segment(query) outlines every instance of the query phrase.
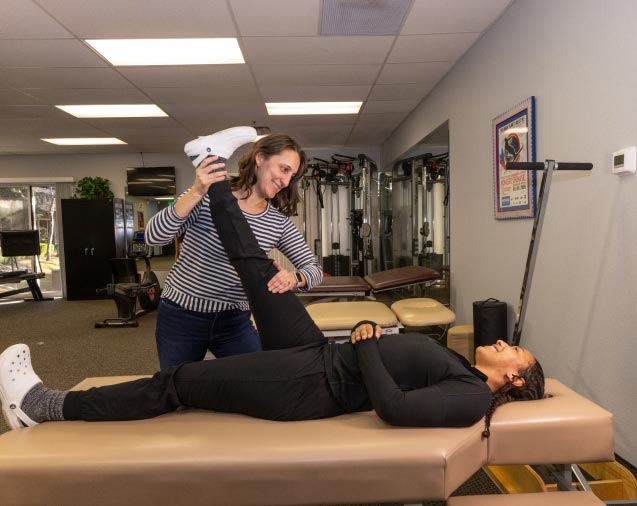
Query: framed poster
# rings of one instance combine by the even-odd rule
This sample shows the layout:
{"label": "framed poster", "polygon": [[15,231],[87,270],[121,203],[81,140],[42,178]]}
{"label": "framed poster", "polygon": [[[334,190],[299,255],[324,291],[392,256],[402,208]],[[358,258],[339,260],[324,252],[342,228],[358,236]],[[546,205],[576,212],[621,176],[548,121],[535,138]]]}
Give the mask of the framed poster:
{"label": "framed poster", "polygon": [[495,219],[534,218],[536,209],[536,171],[517,171],[506,170],[506,162],[536,162],[535,141],[535,97],[532,96],[508,111],[493,119],[494,192],[495,204]]}

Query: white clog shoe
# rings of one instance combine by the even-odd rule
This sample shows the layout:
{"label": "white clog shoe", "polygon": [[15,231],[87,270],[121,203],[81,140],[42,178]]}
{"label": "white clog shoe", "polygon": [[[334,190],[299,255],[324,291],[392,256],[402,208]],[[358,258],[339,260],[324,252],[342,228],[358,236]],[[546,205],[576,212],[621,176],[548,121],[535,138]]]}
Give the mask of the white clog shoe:
{"label": "white clog shoe", "polygon": [[38,424],[29,417],[22,411],[21,406],[24,397],[36,384],[41,383],[41,379],[37,376],[32,367],[29,347],[25,344],[16,344],[6,349],[0,356],[0,400],[4,417],[10,428],[17,429],[27,426],[33,426]]}
{"label": "white clog shoe", "polygon": [[185,153],[191,160],[194,166],[198,167],[201,162],[206,158],[210,156],[218,156],[227,160],[234,152],[239,147],[247,143],[257,141],[257,132],[254,127],[241,126],[223,130],[207,136],[199,137],[187,143],[184,148]]}

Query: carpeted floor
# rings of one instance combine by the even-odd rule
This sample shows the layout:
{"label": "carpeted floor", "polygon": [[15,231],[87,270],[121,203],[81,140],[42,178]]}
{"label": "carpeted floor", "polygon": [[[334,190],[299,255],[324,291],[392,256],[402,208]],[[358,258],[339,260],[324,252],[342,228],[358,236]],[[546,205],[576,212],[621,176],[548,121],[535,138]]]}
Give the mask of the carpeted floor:
{"label": "carpeted floor", "polygon": [[[83,301],[68,301],[57,299],[52,301],[38,302],[17,302],[0,300],[0,350],[19,342],[26,343],[31,349],[34,368],[47,386],[58,389],[68,389],[86,377],[116,375],[151,374],[158,369],[154,339],[155,313],[147,313],[139,319],[139,328],[94,329],[94,322],[116,316],[115,303],[109,300]],[[480,471],[455,492],[458,496],[499,492],[484,472]],[[4,420],[0,420],[0,434],[8,430]],[[444,506],[445,502],[427,502],[426,506]]]}

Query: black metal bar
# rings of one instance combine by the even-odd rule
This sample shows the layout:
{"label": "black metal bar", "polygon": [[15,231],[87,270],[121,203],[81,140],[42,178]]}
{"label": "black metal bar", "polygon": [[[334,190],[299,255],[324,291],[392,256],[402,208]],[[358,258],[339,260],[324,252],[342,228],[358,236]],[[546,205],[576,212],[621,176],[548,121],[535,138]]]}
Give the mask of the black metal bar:
{"label": "black metal bar", "polygon": [[545,162],[507,162],[506,167],[507,170],[545,170]]}
{"label": "black metal bar", "polygon": [[[546,162],[507,162],[506,167],[507,170],[535,170],[537,171],[546,169]],[[594,164],[590,163],[570,162],[555,162],[555,170],[592,170]]]}

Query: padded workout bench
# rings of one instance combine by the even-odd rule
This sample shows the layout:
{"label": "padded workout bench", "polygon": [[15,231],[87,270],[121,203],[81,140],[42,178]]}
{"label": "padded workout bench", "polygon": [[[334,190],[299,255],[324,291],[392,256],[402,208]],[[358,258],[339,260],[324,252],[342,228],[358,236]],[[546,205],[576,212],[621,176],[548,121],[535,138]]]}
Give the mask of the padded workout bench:
{"label": "padded workout bench", "polygon": [[397,301],[389,309],[385,304],[375,301],[355,301],[316,303],[306,306],[307,311],[326,337],[330,338],[349,337],[352,327],[362,320],[369,320],[378,323],[383,329],[383,334],[392,334],[397,333],[404,327],[418,327],[447,326],[455,320],[455,314],[439,302],[429,298],[414,298]]}
{"label": "padded workout bench", "polygon": [[[38,266],[40,251],[39,232],[36,230],[14,230],[0,232],[0,248],[4,257],[11,257],[34,256]],[[33,299],[24,299],[37,301],[52,300],[49,298],[44,298],[42,293],[38,284],[38,280],[44,278],[45,274],[36,270],[31,272],[24,269],[17,269],[18,264],[15,258],[11,258],[15,270],[7,272],[0,272],[0,284],[18,284],[25,281],[28,285],[12,290],[0,292],[0,298],[7,297],[20,293],[31,292]]]}
{"label": "padded workout bench", "polygon": [[39,301],[46,300],[43,295],[37,282],[37,280],[45,277],[45,274],[41,272],[6,272],[0,273],[0,284],[8,284],[26,282],[27,286],[8,291],[0,292],[0,298],[7,297],[16,294],[30,291],[33,297],[33,300]]}
{"label": "padded workout bench", "polygon": [[[445,499],[484,464],[526,464],[608,461],[614,459],[612,414],[558,382],[548,378],[545,390],[554,397],[535,401],[509,403],[499,408],[493,418],[490,440],[482,440],[483,421],[466,428],[415,428],[393,427],[381,421],[373,412],[356,413],[323,420],[296,422],[273,422],[237,415],[198,411],[178,412],[147,420],[124,422],[57,422],[9,432],[0,436],[0,492],[3,504],[18,506],[47,505],[54,497],[56,506],[132,504],[139,506],[238,506],[344,504],[378,502],[412,503]],[[134,378],[115,377],[86,379],[76,387],[82,389]]]}
{"label": "padded workout bench", "polygon": [[428,284],[442,277],[437,271],[422,266],[406,266],[369,274],[363,278],[358,276],[335,276],[325,277],[320,285],[307,292],[301,292],[296,295],[303,297],[312,297],[321,300],[346,299],[360,297],[374,298],[374,294],[379,292],[423,284]]}

